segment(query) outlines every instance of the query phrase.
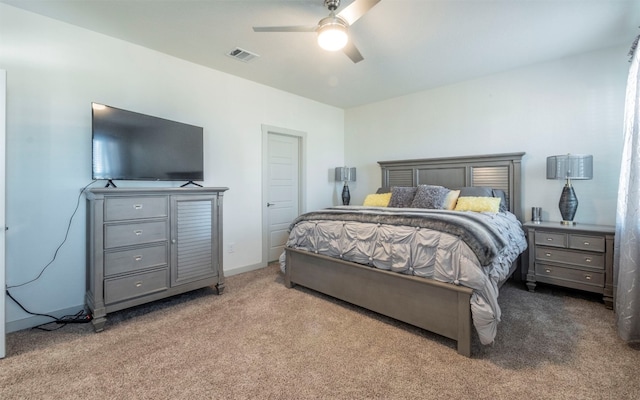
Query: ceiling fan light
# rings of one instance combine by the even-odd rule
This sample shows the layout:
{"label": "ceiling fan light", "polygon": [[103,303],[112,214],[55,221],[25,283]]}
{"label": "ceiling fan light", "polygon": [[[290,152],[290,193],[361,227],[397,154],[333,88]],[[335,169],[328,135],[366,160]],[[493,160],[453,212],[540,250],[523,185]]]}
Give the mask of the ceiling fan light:
{"label": "ceiling fan light", "polygon": [[339,22],[332,22],[334,21],[321,25],[317,31],[318,35],[317,39],[319,46],[323,49],[329,51],[334,51],[341,50],[347,44],[348,38],[347,29],[345,25]]}

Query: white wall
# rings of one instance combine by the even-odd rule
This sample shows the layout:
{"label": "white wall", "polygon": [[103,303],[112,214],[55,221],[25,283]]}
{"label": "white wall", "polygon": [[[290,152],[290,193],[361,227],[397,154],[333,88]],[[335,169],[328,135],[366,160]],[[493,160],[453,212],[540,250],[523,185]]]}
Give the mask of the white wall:
{"label": "white wall", "polygon": [[[7,202],[6,277],[9,287],[35,278],[50,260],[62,240],[81,188],[91,181],[91,101],[205,127],[205,186],[229,186],[224,201],[224,243],[235,243],[235,253],[224,253],[224,269],[227,274],[260,264],[262,240],[261,163],[262,152],[261,125],[265,124],[306,132],[307,136],[306,210],[324,207],[335,203],[335,184],[329,177],[332,168],[343,163],[344,119],[344,111],[184,61],[112,38],[0,4],[0,68],[7,70]],[[66,242],[40,279],[28,285],[11,289],[11,293],[29,309],[43,314],[81,307],[84,303],[85,255],[85,210],[83,198]],[[24,327],[26,314],[7,300],[7,320],[10,330]],[[151,186],[155,183],[118,182],[119,186]]]}
{"label": "white wall", "polygon": [[532,205],[542,207],[544,220],[561,220],[558,204],[564,181],[546,180],[546,156],[570,153],[588,153],[594,156],[594,179],[589,181],[573,181],[579,201],[575,222],[615,225],[615,213],[622,144],[622,126],[626,81],[628,70],[628,45],[545,63],[346,110],[345,120],[345,163],[358,168],[358,182],[350,184],[353,204],[361,204],[365,196],[381,185],[381,175],[377,161],[526,151],[523,161],[523,215],[529,220]]}

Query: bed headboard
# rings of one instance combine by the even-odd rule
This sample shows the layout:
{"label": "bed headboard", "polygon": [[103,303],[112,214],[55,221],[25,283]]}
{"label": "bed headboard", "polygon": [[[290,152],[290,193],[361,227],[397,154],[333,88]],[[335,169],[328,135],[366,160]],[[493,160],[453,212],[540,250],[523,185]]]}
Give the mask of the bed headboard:
{"label": "bed headboard", "polygon": [[523,213],[521,201],[521,160],[525,152],[487,155],[389,161],[378,161],[382,174],[382,187],[405,186],[416,186],[421,184],[440,185],[452,189],[470,186],[487,186],[502,190],[506,193],[509,209],[521,222]]}

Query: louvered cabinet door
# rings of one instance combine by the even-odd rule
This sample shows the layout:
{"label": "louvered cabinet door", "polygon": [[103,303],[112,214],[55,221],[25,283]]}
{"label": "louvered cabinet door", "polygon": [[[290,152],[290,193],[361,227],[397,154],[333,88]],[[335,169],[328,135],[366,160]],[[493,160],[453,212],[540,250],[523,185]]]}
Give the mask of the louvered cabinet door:
{"label": "louvered cabinet door", "polygon": [[205,196],[172,196],[171,254],[171,286],[180,285],[208,278],[214,277],[218,275],[219,234],[216,229],[218,225],[217,196],[203,195]]}

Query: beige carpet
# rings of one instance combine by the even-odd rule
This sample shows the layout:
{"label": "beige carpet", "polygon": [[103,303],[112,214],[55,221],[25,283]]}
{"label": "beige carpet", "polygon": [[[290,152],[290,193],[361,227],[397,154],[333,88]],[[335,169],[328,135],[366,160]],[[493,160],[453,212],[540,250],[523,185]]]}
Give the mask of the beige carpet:
{"label": "beige carpet", "polygon": [[455,342],[303,289],[286,289],[277,265],[228,278],[226,291],[221,297],[206,289],[110,315],[104,332],[95,334],[90,325],[69,325],[55,332],[28,330],[7,335],[7,358],[0,360],[0,399],[293,399],[316,398],[349,399],[640,399],[640,349],[625,345],[615,333],[613,312],[606,309],[597,297],[542,286],[535,294],[527,292],[521,284],[506,284],[499,296],[504,313],[495,345],[486,348],[474,340],[471,359],[456,354]]}

